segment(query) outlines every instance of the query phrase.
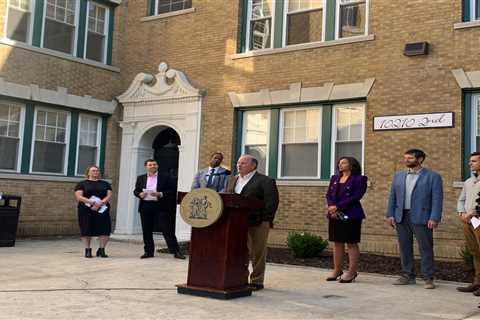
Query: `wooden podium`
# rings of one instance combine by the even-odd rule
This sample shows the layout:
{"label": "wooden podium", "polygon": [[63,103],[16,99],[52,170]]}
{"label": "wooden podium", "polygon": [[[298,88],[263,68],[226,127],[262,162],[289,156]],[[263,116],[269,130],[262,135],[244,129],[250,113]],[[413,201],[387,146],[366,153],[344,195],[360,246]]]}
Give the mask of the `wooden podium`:
{"label": "wooden podium", "polygon": [[[247,235],[248,223],[247,218],[249,209],[262,208],[263,202],[257,199],[243,197],[237,194],[231,194],[221,193],[221,197],[223,201],[223,212],[219,219],[210,226],[203,228],[196,228],[192,227],[189,263],[187,283],[177,285],[177,293],[221,299],[231,299],[251,295],[252,290],[247,286],[248,280],[248,273],[246,262],[248,257],[247,242]],[[182,200],[186,193],[178,192],[178,204]]]}

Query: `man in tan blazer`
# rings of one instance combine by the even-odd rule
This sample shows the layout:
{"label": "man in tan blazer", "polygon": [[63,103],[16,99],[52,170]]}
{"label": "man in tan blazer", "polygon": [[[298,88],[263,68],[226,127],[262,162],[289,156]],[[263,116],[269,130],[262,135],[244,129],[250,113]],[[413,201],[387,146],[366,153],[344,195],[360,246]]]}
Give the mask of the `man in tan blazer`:
{"label": "man in tan blazer", "polygon": [[[249,224],[247,246],[248,247],[249,259],[252,263],[252,271],[250,274],[250,285],[253,290],[260,290],[264,288],[264,279],[266,263],[267,249],[267,244],[269,229],[273,226],[273,222],[278,206],[279,200],[279,196],[275,180],[256,171],[258,162],[255,158],[249,155],[242,155],[237,162],[237,167],[238,175],[230,177],[227,184],[226,192],[235,193],[245,196],[249,196],[254,197],[264,202],[264,207],[260,209],[256,209],[248,213],[248,220]],[[248,271],[248,260],[247,262],[247,273]]]}

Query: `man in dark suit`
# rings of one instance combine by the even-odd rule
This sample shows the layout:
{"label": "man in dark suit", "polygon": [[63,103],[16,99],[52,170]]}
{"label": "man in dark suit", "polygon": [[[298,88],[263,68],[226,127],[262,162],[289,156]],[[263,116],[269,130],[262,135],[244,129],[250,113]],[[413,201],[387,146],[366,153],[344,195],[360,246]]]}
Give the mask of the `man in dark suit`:
{"label": "man in dark suit", "polygon": [[144,162],[145,168],[147,173],[137,177],[135,188],[133,194],[140,199],[139,207],[139,211],[141,218],[144,246],[144,253],[140,258],[142,259],[154,257],[155,247],[153,237],[153,230],[155,217],[158,213],[160,220],[161,230],[167,244],[170,253],[174,254],[174,258],[185,259],[185,256],[180,252],[178,243],[174,231],[170,228],[168,215],[169,202],[175,198],[175,181],[167,175],[162,175],[158,173],[158,165],[156,161],[152,159],[148,159]]}
{"label": "man in dark suit", "polygon": [[[237,162],[238,175],[230,177],[227,184],[226,192],[241,194],[241,195],[254,197],[264,202],[264,207],[249,212],[248,217],[249,226],[247,243],[249,259],[252,263],[252,271],[250,275],[250,285],[253,290],[260,290],[264,288],[264,279],[266,263],[267,249],[267,244],[269,229],[273,226],[273,222],[278,206],[279,200],[279,196],[275,180],[257,172],[258,161],[250,155],[242,155]],[[249,261],[247,261],[247,273]]]}
{"label": "man in dark suit", "polygon": [[212,154],[208,167],[198,171],[194,178],[191,189],[204,188],[209,188],[218,192],[224,192],[228,178],[231,172],[221,166],[223,159],[223,154],[220,152],[216,152]]}

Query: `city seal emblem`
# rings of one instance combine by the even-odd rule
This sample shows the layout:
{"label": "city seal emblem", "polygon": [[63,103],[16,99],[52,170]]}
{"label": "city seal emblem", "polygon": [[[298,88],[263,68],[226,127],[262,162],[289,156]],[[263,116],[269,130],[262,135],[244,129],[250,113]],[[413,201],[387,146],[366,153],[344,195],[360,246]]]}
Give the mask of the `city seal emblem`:
{"label": "city seal emblem", "polygon": [[220,218],[223,210],[223,202],[221,197],[218,193],[211,189],[205,188],[199,188],[193,190],[187,194],[185,196],[181,202],[180,207],[180,214],[185,222],[195,228],[202,228],[210,226]]}

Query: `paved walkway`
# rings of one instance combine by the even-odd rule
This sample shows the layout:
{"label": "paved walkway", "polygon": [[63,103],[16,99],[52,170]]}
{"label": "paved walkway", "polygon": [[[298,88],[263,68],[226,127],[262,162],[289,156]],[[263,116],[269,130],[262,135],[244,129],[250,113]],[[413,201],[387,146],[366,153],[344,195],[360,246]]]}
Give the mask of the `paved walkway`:
{"label": "paved walkway", "polygon": [[479,299],[471,295],[454,291],[456,283],[439,282],[436,290],[425,290],[420,282],[416,285],[400,287],[390,285],[393,278],[370,274],[360,274],[356,283],[350,284],[331,283],[324,280],[329,272],[322,269],[274,265],[267,265],[266,289],[255,293],[250,297],[224,301],[176,294],[175,284],[186,282],[188,262],[175,259],[169,254],[161,254],[152,259],[140,260],[142,245],[129,242],[110,242],[106,252],[112,257],[107,259],[86,259],[82,257],[83,251],[81,241],[73,239],[56,240],[19,240],[14,248],[0,248],[0,319],[209,319],[247,320],[266,319],[406,319],[410,320],[445,319],[480,319]]}

